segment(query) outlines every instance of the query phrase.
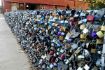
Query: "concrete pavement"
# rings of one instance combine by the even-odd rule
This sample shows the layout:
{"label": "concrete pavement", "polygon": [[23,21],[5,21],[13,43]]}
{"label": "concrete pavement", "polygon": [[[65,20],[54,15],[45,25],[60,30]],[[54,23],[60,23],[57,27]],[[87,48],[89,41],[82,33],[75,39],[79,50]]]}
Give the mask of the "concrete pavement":
{"label": "concrete pavement", "polygon": [[22,51],[20,47],[15,38],[11,32],[10,29],[6,23],[4,19],[3,15],[0,15],[0,70],[30,70],[30,63],[28,61],[27,55],[23,52],[25,51]]}

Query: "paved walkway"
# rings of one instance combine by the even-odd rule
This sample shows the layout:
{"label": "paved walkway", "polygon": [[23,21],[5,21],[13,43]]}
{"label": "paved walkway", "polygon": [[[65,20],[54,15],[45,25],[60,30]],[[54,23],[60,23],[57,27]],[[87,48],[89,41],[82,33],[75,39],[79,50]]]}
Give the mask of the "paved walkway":
{"label": "paved walkway", "polygon": [[9,28],[4,19],[3,15],[0,15],[0,70],[30,70],[30,65],[28,61],[28,59],[25,53],[22,51],[15,38],[11,32]]}

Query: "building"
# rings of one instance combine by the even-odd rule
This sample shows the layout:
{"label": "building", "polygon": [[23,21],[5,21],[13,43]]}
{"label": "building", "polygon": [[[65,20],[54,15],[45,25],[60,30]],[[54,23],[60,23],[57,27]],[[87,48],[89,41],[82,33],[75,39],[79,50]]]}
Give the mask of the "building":
{"label": "building", "polygon": [[59,8],[63,9],[67,7],[72,8],[78,8],[87,9],[88,7],[88,3],[84,2],[81,0],[2,0],[3,10],[6,11],[16,10],[19,9],[17,10],[31,9],[31,10],[36,9],[52,9]]}

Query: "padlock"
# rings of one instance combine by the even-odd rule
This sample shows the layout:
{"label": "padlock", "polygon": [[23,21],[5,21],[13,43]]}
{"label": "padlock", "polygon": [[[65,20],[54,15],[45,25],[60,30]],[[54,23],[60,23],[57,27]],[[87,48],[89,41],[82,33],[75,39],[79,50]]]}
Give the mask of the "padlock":
{"label": "padlock", "polygon": [[68,40],[70,39],[71,33],[69,31],[66,35],[65,39]]}
{"label": "padlock", "polygon": [[71,46],[73,50],[79,47],[78,46],[78,45],[74,43],[71,45]]}
{"label": "padlock", "polygon": [[59,40],[63,41],[64,40],[64,36],[59,36]]}
{"label": "padlock", "polygon": [[60,30],[65,32],[65,27],[61,26]]}
{"label": "padlock", "polygon": [[103,44],[103,40],[101,39],[96,39],[96,44]]}
{"label": "padlock", "polygon": [[82,24],[83,22],[82,21],[78,21],[78,24]]}
{"label": "padlock", "polygon": [[49,61],[50,63],[54,63],[56,59],[56,57],[52,56]]}
{"label": "padlock", "polygon": [[95,49],[91,48],[91,53],[96,53],[96,49],[94,48]]}
{"label": "padlock", "polygon": [[74,17],[70,17],[70,20],[74,20]]}
{"label": "padlock", "polygon": [[61,54],[60,57],[61,60],[64,60],[65,58],[65,54]]}
{"label": "padlock", "polygon": [[97,35],[95,31],[94,30],[91,34],[92,39],[93,38],[97,38]]}
{"label": "padlock", "polygon": [[56,23],[54,23],[53,26],[55,26],[55,27],[59,25]]}
{"label": "padlock", "polygon": [[78,61],[79,60],[86,58],[82,55],[79,55],[78,57]]}
{"label": "padlock", "polygon": [[65,43],[65,47],[66,49],[71,48],[71,45],[67,43],[66,45]]}
{"label": "padlock", "polygon": [[87,27],[83,24],[81,25],[80,26],[81,31],[82,30],[86,28]]}
{"label": "padlock", "polygon": [[86,34],[90,31],[86,28],[84,28],[83,31],[84,34]]}
{"label": "padlock", "polygon": [[49,52],[50,55],[53,55],[54,53],[53,49],[52,51]]}
{"label": "padlock", "polygon": [[57,32],[59,33],[56,35],[61,36],[61,32]]}
{"label": "padlock", "polygon": [[102,31],[99,31],[96,33],[99,38],[103,38],[104,37],[104,33],[103,35]]}
{"label": "padlock", "polygon": [[51,29],[51,26],[48,26],[48,30]]}
{"label": "padlock", "polygon": [[101,27],[101,31],[105,31],[105,26],[102,25]]}
{"label": "padlock", "polygon": [[84,34],[80,34],[80,38],[82,39],[86,39],[86,36],[88,35]]}
{"label": "padlock", "polygon": [[64,17],[62,14],[60,17],[61,21]]}

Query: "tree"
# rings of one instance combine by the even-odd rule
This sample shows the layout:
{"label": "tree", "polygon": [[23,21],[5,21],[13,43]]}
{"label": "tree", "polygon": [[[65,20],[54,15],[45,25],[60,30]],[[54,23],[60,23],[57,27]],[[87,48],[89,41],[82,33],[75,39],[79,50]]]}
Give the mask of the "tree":
{"label": "tree", "polygon": [[89,3],[89,7],[92,9],[98,9],[105,8],[105,0],[84,0],[84,1]]}
{"label": "tree", "polygon": [[105,8],[105,0],[97,0],[95,4],[95,8],[99,9],[104,8]]}
{"label": "tree", "polygon": [[99,9],[104,8],[105,8],[105,3],[99,2],[98,1],[95,5],[97,6],[95,8]]}
{"label": "tree", "polygon": [[92,9],[93,9],[96,2],[96,0],[84,0],[84,1],[89,3],[89,7]]}

